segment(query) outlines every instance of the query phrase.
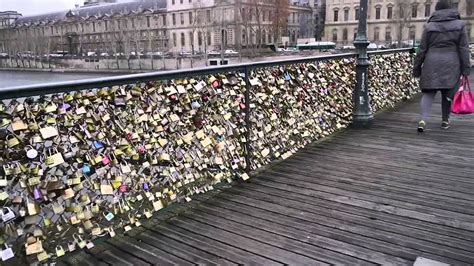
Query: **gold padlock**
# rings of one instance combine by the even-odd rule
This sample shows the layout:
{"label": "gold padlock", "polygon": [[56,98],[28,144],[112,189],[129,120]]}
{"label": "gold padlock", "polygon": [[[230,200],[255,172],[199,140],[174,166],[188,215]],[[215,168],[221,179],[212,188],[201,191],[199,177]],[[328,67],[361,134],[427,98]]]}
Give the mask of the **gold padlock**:
{"label": "gold padlock", "polygon": [[18,145],[19,143],[20,145],[20,142],[15,136],[11,135],[7,135],[6,138],[8,148],[12,148]]}

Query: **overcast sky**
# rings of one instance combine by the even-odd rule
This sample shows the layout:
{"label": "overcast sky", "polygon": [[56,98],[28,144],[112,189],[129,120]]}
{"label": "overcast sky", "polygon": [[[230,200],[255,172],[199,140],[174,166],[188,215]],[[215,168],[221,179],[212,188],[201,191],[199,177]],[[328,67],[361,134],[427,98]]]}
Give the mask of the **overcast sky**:
{"label": "overcast sky", "polygon": [[74,8],[76,3],[77,4],[83,5],[84,0],[0,0],[0,11],[12,10],[17,11],[25,16],[41,14],[50,12],[61,11]]}

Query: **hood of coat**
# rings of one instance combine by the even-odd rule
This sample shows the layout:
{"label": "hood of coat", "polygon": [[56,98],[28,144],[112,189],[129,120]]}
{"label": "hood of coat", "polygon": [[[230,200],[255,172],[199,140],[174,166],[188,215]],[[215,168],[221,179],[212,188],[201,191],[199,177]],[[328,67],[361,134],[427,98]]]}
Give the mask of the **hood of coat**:
{"label": "hood of coat", "polygon": [[456,20],[460,19],[460,15],[458,11],[454,9],[442,9],[444,10],[439,10],[437,11],[430,17],[429,22],[434,22],[449,21]]}

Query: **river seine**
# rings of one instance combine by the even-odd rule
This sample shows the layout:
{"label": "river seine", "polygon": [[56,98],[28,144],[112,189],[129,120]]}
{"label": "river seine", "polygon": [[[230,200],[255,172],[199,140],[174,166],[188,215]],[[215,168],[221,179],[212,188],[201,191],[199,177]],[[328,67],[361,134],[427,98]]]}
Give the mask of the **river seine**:
{"label": "river seine", "polygon": [[40,72],[18,71],[0,71],[0,88],[13,87],[17,86],[30,85],[34,85],[38,84],[55,82],[72,80],[76,80],[92,78],[105,77],[113,75],[114,74],[100,73],[68,73],[46,72]]}

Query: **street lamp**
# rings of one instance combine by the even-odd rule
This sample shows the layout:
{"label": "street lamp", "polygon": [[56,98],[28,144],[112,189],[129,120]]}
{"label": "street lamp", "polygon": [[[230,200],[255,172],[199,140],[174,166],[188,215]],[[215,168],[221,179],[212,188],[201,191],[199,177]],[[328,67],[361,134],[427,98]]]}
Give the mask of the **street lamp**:
{"label": "street lamp", "polygon": [[353,126],[357,128],[369,128],[372,124],[373,120],[373,116],[369,101],[368,89],[368,68],[370,64],[367,53],[367,47],[369,43],[367,39],[367,16],[368,0],[360,0],[360,6],[359,13],[360,11],[358,31],[354,44],[357,50],[358,56],[357,55],[356,76],[356,85],[353,96],[354,107],[353,112]]}

